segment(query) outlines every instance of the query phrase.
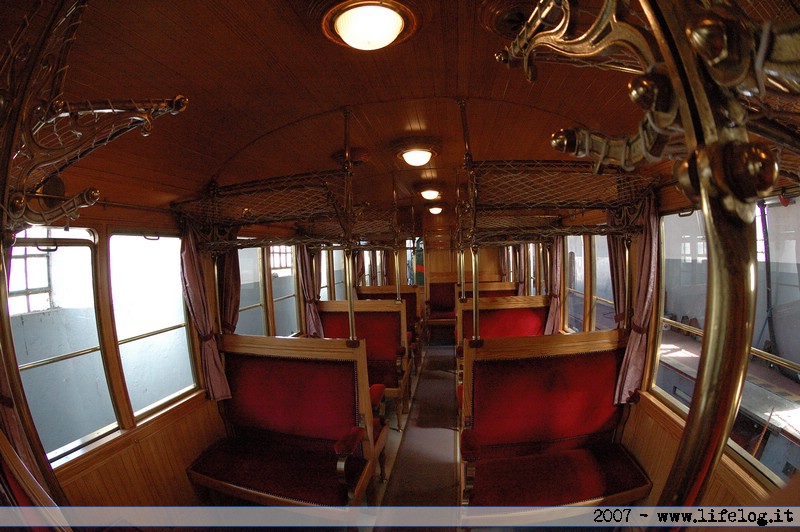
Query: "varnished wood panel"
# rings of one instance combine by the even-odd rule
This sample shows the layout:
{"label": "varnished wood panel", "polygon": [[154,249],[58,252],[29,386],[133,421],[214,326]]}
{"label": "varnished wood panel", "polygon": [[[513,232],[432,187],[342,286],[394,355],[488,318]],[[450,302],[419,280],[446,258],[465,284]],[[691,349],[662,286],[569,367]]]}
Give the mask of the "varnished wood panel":
{"label": "varnished wood panel", "polygon": [[118,437],[117,441],[107,444],[57,468],[55,472],[72,506],[137,506],[194,505],[199,503],[185,473],[186,468],[205,448],[224,436],[224,428],[215,402],[203,400],[194,402],[192,408],[183,408],[179,416],[166,414],[151,420],[143,426]]}
{"label": "varnished wood panel", "polygon": [[[657,504],[664,487],[677,451],[684,423],[682,418],[673,412],[653,395],[644,392],[639,402],[631,406],[630,415],[626,422],[622,438],[622,442],[634,455],[650,477],[654,487],[650,494],[640,505],[653,506]],[[771,488],[765,486],[726,455],[722,459],[716,469],[701,502],[703,506],[748,505],[755,505],[766,498]]]}

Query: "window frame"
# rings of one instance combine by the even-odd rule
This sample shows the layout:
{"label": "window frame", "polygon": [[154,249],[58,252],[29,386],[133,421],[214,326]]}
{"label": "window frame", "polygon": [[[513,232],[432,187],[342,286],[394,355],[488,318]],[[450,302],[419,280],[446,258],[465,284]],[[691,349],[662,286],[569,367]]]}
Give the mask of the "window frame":
{"label": "window frame", "polygon": [[[704,328],[698,328],[667,317],[665,313],[666,267],[667,254],[666,250],[665,219],[671,216],[684,217],[694,215],[696,211],[671,211],[659,213],[659,273],[657,303],[653,309],[651,333],[655,338],[650,342],[651,350],[648,354],[652,364],[645,376],[643,387],[674,413],[686,421],[690,408],[669,391],[657,385],[658,372],[661,365],[663,335],[665,326],[688,335],[695,335],[699,340],[699,349],[702,350],[702,345],[705,334]],[[725,443],[725,453],[739,465],[752,473],[765,479],[774,485],[781,485],[784,481],[748,450],[736,443],[730,435]],[[704,236],[688,241],[685,236],[681,237],[679,259],[681,268],[680,277],[684,275],[685,243],[691,244],[689,251],[691,259],[708,267],[707,244]],[[786,367],[800,372],[800,364],[769,353],[753,346],[751,342],[747,372],[756,358],[770,364]],[[736,415],[737,422],[742,415],[741,402]],[[763,251],[759,251],[757,261],[763,260]],[[685,399],[691,404],[691,395]],[[768,424],[763,431],[769,432]],[[763,246],[763,241],[756,243]],[[691,379],[696,380],[696,376]]]}
{"label": "window frame", "polygon": [[[185,330],[188,354],[194,385],[175,392],[157,401],[138,411],[134,412],[126,386],[126,404],[132,415],[135,424],[154,416],[170,406],[186,398],[199,391],[203,387],[196,355],[195,333],[190,315],[184,298],[181,299],[184,321],[179,324],[174,324],[152,331],[121,340],[117,337],[116,320],[111,312],[110,323],[114,331],[116,357],[119,361],[123,382],[125,378],[120,347],[122,345],[182,328]],[[141,232],[135,233],[123,231],[110,231],[106,238],[107,246],[106,254],[107,258],[106,268],[108,292],[108,297],[113,307],[113,297],[111,285],[111,239],[115,236],[140,237],[146,240],[159,240],[164,238],[176,239],[181,246],[183,238],[179,235],[159,233],[151,236],[146,235]]]}
{"label": "window frame", "polygon": [[[75,229],[87,230],[88,238],[42,237],[18,238],[14,245],[46,247],[88,247],[91,257],[92,287],[99,346],[88,351],[100,353],[116,423],[112,423],[48,453],[46,458],[54,469],[62,466],[96,448],[123,437],[155,418],[165,415],[178,405],[192,397],[203,395],[204,384],[199,367],[199,354],[197,348],[197,334],[183,300],[185,321],[181,325],[186,330],[189,361],[195,385],[164,398],[135,413],[131,404],[121,358],[112,302],[110,260],[110,239],[116,235],[145,237],[141,232],[103,226],[99,228],[81,227]],[[35,432],[38,439],[38,429],[32,419],[27,417],[24,423],[28,430]],[[78,355],[71,353],[57,356],[47,360],[53,362]],[[181,239],[180,235],[173,232],[163,232],[159,236]],[[20,388],[22,383],[19,365],[14,356]],[[125,339],[123,344],[133,339]]]}

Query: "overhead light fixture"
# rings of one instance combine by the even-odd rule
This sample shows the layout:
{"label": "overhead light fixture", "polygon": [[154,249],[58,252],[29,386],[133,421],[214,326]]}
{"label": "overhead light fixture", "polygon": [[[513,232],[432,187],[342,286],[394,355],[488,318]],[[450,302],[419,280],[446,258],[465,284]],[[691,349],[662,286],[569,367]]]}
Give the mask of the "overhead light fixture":
{"label": "overhead light fixture", "polygon": [[439,199],[441,196],[441,187],[435,180],[425,179],[418,182],[413,185],[414,191],[422,196],[423,199],[430,201]]}
{"label": "overhead light fixture", "polygon": [[361,50],[376,50],[406,39],[416,30],[417,20],[409,8],[396,0],[348,0],[336,4],[324,14],[322,24],[326,36],[333,41]]}
{"label": "overhead light fixture", "polygon": [[427,149],[410,149],[401,153],[403,160],[408,164],[412,166],[423,166],[431,160],[433,153]]}
{"label": "overhead light fixture", "polygon": [[409,165],[417,167],[423,166],[429,163],[432,157],[437,156],[437,150],[436,143],[433,139],[420,137],[421,138],[407,138],[398,140],[394,144],[395,154]]}
{"label": "overhead light fixture", "polygon": [[439,198],[441,193],[437,190],[433,189],[425,189],[427,190],[422,190],[420,193],[423,198],[427,200],[434,200]]}
{"label": "overhead light fixture", "polygon": [[443,209],[442,208],[441,206],[433,206],[428,209],[431,214],[437,215],[441,213]]}

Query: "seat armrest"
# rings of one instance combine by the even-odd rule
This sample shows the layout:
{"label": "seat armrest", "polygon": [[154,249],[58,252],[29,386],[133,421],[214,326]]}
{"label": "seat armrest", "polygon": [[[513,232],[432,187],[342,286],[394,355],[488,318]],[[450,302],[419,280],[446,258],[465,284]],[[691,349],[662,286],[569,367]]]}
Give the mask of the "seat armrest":
{"label": "seat armrest", "polygon": [[379,408],[384,398],[386,386],[383,384],[372,384],[369,389],[370,393],[370,399],[372,408],[375,410]]}
{"label": "seat armrest", "polygon": [[348,456],[353,454],[356,450],[361,441],[364,436],[365,430],[363,427],[354,426],[347,435],[341,438],[334,443],[334,451],[339,456]]}
{"label": "seat armrest", "polygon": [[461,441],[460,450],[462,459],[466,461],[476,461],[480,459],[480,453],[481,447],[477,437],[472,429],[463,429],[461,432]]}

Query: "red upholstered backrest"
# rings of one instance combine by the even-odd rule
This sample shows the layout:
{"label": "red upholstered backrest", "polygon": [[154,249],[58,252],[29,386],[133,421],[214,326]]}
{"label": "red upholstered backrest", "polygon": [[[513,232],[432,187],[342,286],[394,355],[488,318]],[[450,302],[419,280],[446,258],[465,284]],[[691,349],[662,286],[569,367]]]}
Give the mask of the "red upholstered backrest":
{"label": "red upholstered backrest", "polygon": [[[416,306],[416,292],[401,292],[401,300],[405,303],[407,328],[409,330],[413,329],[417,311]],[[368,293],[359,296],[364,299],[396,300],[396,293],[382,292],[380,293]]]}
{"label": "red upholstered backrest", "polygon": [[0,471],[5,479],[17,506],[35,506],[32,500],[25,491],[4,460],[0,456]]}
{"label": "red upholstered backrest", "polygon": [[[518,295],[518,291],[515,289],[486,289],[480,290],[479,288],[479,297],[501,297],[514,296]],[[472,289],[465,289],[465,297],[470,298],[474,297]]]}
{"label": "red upholstered backrest", "polygon": [[312,438],[335,440],[345,436],[357,422],[356,370],[354,361],[319,360],[272,357],[226,353],[226,372],[231,389],[232,398],[227,401],[227,412],[232,423],[237,426]]}
{"label": "red upholstered backrest", "polygon": [[[544,334],[547,312],[546,307],[526,307],[523,308],[485,309],[479,311],[479,330],[481,338],[494,338],[516,336],[539,336]],[[463,337],[467,339],[473,337],[473,311],[464,309],[463,314]]]}
{"label": "red upholstered backrest", "polygon": [[613,430],[618,420],[619,410],[613,403],[616,380],[624,349],[564,356],[551,356],[504,360],[476,360],[473,366],[473,428],[482,446],[503,445],[527,442],[550,442]]}
{"label": "red upholstered backrest", "polygon": [[451,282],[446,283],[430,283],[429,288],[429,300],[431,310],[438,311],[453,311],[455,307],[455,284]]}
{"label": "red upholstered backrest", "polygon": [[[398,349],[402,344],[401,335],[401,312],[385,312],[355,311],[355,322],[356,336],[366,341],[367,357],[369,361],[381,360],[396,361]],[[325,337],[332,338],[349,338],[349,320],[347,312],[335,311],[331,312],[319,311]]]}

